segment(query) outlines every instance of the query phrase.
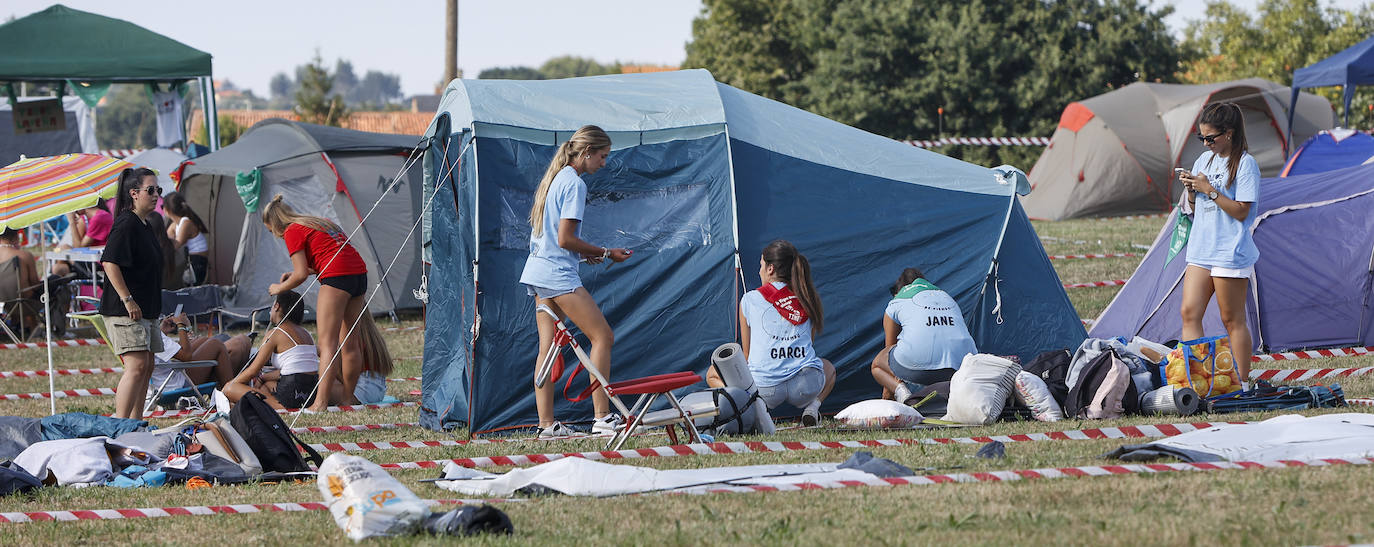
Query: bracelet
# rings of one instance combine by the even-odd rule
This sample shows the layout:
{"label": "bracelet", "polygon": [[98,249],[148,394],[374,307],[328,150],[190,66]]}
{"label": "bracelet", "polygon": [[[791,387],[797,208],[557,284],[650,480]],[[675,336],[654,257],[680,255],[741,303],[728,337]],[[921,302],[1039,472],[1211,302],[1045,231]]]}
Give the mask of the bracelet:
{"label": "bracelet", "polygon": [[132,301],[134,298],[132,294],[120,298],[122,299],[121,300],[121,301],[126,303]]}
{"label": "bracelet", "polygon": [[606,259],[610,257],[610,249],[607,247],[603,247],[603,252],[602,259]]}

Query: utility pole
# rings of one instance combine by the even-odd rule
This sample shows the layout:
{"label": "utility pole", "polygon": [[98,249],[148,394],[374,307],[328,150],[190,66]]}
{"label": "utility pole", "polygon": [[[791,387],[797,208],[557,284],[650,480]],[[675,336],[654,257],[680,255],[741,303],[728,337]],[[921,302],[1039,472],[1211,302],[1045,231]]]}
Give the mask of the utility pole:
{"label": "utility pole", "polygon": [[450,82],[458,77],[458,0],[446,0],[446,39],[444,76],[440,89],[436,92],[441,93]]}

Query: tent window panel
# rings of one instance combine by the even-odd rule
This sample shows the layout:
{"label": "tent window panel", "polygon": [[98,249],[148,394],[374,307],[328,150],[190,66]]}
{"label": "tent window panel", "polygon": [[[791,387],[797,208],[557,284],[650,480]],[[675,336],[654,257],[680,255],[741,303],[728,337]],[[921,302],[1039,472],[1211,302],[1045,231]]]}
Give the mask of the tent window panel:
{"label": "tent window panel", "polygon": [[[589,191],[584,222],[581,231],[582,239],[601,246],[627,248],[637,250],[661,250],[685,247],[705,246],[711,244],[711,225],[709,213],[709,188],[707,182],[656,189],[637,190]],[[528,250],[530,231],[527,218],[533,201],[533,193],[503,186],[501,190],[501,227],[499,249]]]}

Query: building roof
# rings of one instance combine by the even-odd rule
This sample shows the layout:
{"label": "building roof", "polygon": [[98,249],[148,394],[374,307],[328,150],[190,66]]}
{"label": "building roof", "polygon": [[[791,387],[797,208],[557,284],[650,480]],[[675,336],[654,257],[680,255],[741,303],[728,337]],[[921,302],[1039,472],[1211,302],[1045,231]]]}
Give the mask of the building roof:
{"label": "building roof", "polygon": [[[388,111],[384,112],[352,112],[342,128],[368,132],[418,136],[423,135],[435,113],[429,112]],[[299,117],[291,110],[219,110],[220,117],[228,117],[241,127],[248,128],[264,120],[272,118],[281,118],[299,122]],[[193,134],[203,123],[203,115],[199,110],[191,115],[190,125]]]}

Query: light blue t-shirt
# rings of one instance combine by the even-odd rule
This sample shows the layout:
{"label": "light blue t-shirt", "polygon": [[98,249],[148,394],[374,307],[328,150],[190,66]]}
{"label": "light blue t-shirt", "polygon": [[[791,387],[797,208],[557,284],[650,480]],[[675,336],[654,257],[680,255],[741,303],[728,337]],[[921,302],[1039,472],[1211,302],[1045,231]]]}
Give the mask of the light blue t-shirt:
{"label": "light blue t-shirt", "polygon": [[903,367],[914,370],[958,369],[965,355],[978,352],[966,326],[960,308],[951,296],[941,290],[925,290],[910,298],[895,298],[888,303],[884,314],[901,326],[897,344],[890,353]]}
{"label": "light blue t-shirt", "polygon": [[[572,219],[581,221],[584,213],[587,189],[585,184],[572,166],[565,166],[553,179],[546,197],[541,234],[535,235],[532,228],[530,240],[530,253],[520,278],[520,283],[541,288],[557,290],[574,289],[581,286],[578,270],[579,256],[571,251],[561,248],[558,244],[558,234],[559,224],[562,219]],[[576,235],[580,236],[581,222]]]}
{"label": "light blue t-shirt", "polygon": [[1245,221],[1235,220],[1204,194],[1198,192],[1194,203],[1194,218],[1187,245],[1187,263],[1205,266],[1238,269],[1243,269],[1257,263],[1259,252],[1253,241],[1251,230],[1259,209],[1254,205],[1259,195],[1260,172],[1256,160],[1246,152],[1241,158],[1234,181],[1229,186],[1225,183],[1229,177],[1228,158],[1215,157],[1211,151],[1206,151],[1196,161],[1191,172],[1206,174],[1211,185],[1220,193],[1238,202],[1248,202],[1253,204]]}
{"label": "light blue t-shirt", "polygon": [[[750,343],[748,364],[756,384],[763,387],[769,387],[779,385],[806,367],[823,369],[821,359],[817,356],[812,344],[811,323],[809,319],[800,325],[794,325],[783,317],[756,289],[746,293],[741,300],[741,309],[745,322],[750,328]],[[773,282],[774,287],[783,288],[787,283]]]}

